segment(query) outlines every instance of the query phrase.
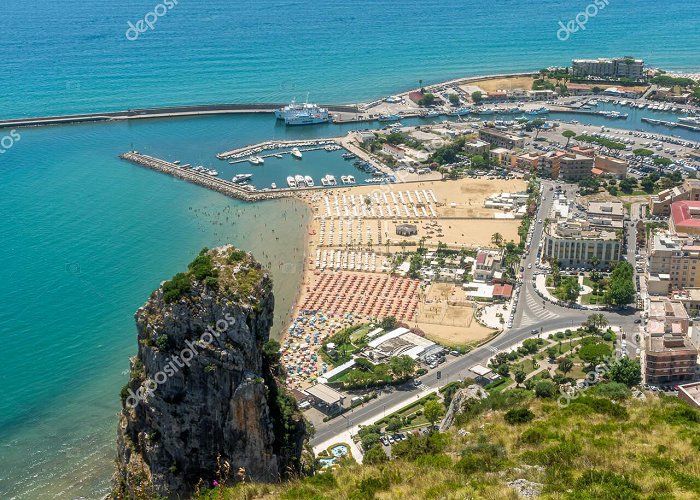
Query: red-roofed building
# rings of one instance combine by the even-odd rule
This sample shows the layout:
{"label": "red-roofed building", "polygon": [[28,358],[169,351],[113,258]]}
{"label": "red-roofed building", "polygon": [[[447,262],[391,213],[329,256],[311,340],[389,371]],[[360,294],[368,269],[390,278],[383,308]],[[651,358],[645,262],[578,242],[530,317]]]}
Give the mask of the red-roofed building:
{"label": "red-roofed building", "polygon": [[498,298],[507,299],[511,298],[513,290],[513,286],[509,284],[494,284],[493,296],[496,300]]}
{"label": "red-roofed building", "polygon": [[700,201],[676,201],[671,206],[671,216],[669,221],[671,226],[671,230],[677,233],[682,233],[694,235],[700,235]]}
{"label": "red-roofed building", "polygon": [[385,143],[382,148],[383,152],[392,156],[398,159],[403,159],[405,156],[405,152],[402,148],[392,145],[388,143]]}

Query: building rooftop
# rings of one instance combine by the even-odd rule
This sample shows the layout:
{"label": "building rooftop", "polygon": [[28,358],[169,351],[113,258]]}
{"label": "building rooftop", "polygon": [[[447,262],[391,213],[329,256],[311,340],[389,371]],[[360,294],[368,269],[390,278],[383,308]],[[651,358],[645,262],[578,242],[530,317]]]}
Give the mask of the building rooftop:
{"label": "building rooftop", "polygon": [[622,202],[592,202],[594,201],[588,203],[587,212],[589,216],[619,218],[624,218],[624,207]]}
{"label": "building rooftop", "polygon": [[700,201],[678,201],[671,204],[671,217],[673,221],[673,224],[677,231],[682,232],[683,228],[690,229],[700,229]]}

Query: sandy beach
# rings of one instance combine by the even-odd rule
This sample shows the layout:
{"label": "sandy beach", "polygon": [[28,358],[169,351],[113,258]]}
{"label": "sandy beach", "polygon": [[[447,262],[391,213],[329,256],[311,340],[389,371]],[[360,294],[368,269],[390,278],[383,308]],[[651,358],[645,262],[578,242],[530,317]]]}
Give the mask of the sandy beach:
{"label": "sandy beach", "polygon": [[[506,240],[516,240],[520,221],[511,214],[484,207],[484,201],[493,194],[520,192],[526,189],[526,183],[519,179],[506,180],[468,179],[453,181],[431,180],[383,185],[364,185],[301,193],[297,196],[309,206],[313,216],[306,231],[306,248],[302,283],[297,293],[293,317],[282,340],[283,358],[288,370],[288,386],[295,388],[305,388],[330,368],[320,359],[319,350],[324,341],[348,325],[376,321],[386,316],[395,316],[399,322],[418,329],[433,340],[454,346],[480,342],[495,331],[478,323],[475,317],[478,306],[467,300],[461,285],[440,283],[421,286],[419,281],[390,274],[391,254],[421,245],[434,249],[441,242],[455,249],[489,246],[493,233],[500,232]],[[396,227],[401,224],[416,225],[417,235],[397,236]]]}

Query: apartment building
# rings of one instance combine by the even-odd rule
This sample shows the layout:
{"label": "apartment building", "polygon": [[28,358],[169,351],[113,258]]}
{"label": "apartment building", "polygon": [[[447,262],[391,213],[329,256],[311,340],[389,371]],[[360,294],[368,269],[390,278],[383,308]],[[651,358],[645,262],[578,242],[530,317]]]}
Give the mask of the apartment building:
{"label": "apartment building", "polygon": [[644,60],[630,57],[623,57],[622,58],[576,59],[572,60],[572,75],[579,77],[621,78],[629,78],[634,80],[638,80],[644,78]]}
{"label": "apartment building", "polygon": [[692,201],[700,201],[700,179],[686,179],[681,185],[662,191],[657,195],[650,196],[651,213],[656,216],[668,216],[671,212],[671,205],[676,202],[685,200]]}
{"label": "apartment building", "polygon": [[487,159],[490,148],[490,143],[480,140],[475,140],[465,144],[464,148],[465,152],[471,155],[480,155]]}
{"label": "apartment building", "polygon": [[[626,176],[628,168],[628,162],[625,160],[603,155],[595,156],[593,171],[594,174],[603,175],[612,175],[621,179]],[[599,171],[599,173],[595,171]]]}
{"label": "apartment building", "polygon": [[670,291],[675,289],[700,287],[700,242],[690,237],[677,235],[667,232],[655,233],[651,239],[648,252],[649,256],[647,283],[649,295],[667,295]]}
{"label": "apartment building", "polygon": [[518,148],[523,149],[525,142],[525,138],[490,127],[484,127],[479,132],[479,138],[483,141],[487,142],[492,146],[498,148],[504,148],[512,150]]}

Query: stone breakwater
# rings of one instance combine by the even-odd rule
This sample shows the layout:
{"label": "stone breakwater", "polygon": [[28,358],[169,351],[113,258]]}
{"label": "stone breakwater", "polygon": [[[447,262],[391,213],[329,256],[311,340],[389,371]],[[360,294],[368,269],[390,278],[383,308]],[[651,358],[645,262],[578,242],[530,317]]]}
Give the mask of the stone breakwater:
{"label": "stone breakwater", "polygon": [[301,190],[281,189],[273,191],[250,191],[232,182],[217,178],[182,167],[164,160],[132,151],[118,156],[123,160],[158,171],[221,193],[227,196],[244,201],[251,202],[290,197]]}

